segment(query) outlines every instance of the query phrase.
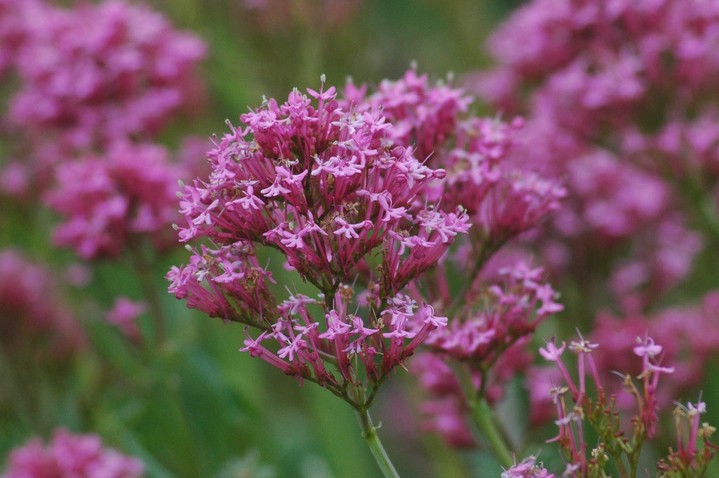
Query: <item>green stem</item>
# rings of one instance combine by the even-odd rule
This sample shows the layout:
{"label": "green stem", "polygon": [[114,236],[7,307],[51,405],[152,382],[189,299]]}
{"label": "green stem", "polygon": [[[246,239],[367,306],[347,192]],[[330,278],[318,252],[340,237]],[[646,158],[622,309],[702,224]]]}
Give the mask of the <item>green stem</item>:
{"label": "green stem", "polygon": [[362,436],[366,441],[373,455],[385,478],[399,478],[399,475],[395,469],[381,442],[377,433],[377,429],[373,424],[367,410],[356,410],[362,430]]}
{"label": "green stem", "polygon": [[507,469],[511,467],[514,463],[513,457],[494,421],[493,413],[486,400],[482,398],[478,398],[469,402],[472,418],[482,433],[484,437],[489,443],[502,466]]}
{"label": "green stem", "polygon": [[152,262],[146,258],[141,244],[137,243],[133,243],[130,248],[134,267],[144,296],[148,303],[154,325],[155,341],[157,345],[161,345],[165,342],[167,335],[167,322],[153,278],[153,272]]}

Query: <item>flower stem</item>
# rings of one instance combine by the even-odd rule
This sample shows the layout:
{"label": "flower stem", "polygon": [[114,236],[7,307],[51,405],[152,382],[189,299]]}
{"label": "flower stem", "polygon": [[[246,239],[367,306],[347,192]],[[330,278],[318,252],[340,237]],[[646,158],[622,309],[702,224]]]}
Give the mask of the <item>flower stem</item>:
{"label": "flower stem", "polygon": [[356,410],[362,430],[362,437],[366,440],[374,458],[382,472],[385,478],[399,478],[399,475],[395,469],[381,442],[377,433],[377,429],[372,422],[367,410]]}
{"label": "flower stem", "polygon": [[482,398],[470,401],[469,405],[473,419],[485,438],[489,443],[500,462],[503,467],[508,469],[513,465],[514,461],[513,457],[495,423],[492,410],[486,400]]}
{"label": "flower stem", "polygon": [[137,242],[132,242],[130,249],[134,268],[144,295],[148,303],[154,326],[155,340],[156,344],[161,345],[165,342],[167,335],[167,322],[156,287],[153,280],[153,266],[152,261],[147,258],[141,244]]}

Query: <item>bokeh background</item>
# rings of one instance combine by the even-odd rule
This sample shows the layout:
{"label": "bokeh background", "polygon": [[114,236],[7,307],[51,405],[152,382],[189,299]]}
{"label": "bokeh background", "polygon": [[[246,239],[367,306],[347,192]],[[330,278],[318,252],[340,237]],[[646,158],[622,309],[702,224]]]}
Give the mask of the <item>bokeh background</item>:
{"label": "bokeh background", "polygon": [[[35,435],[49,437],[57,427],[100,435],[106,444],[144,461],[148,477],[252,477],[361,478],[379,475],[375,464],[359,432],[354,413],[342,401],[312,384],[298,384],[268,365],[238,352],[244,338],[242,327],[201,316],[167,293],[164,276],[170,266],[186,261],[187,252],[180,246],[158,255],[144,246],[113,259],[80,260],[75,253],[53,246],[50,230],[60,219],[43,203],[40,191],[29,190],[26,195],[0,195],[0,247],[20,251],[30,263],[41,264],[48,271],[42,297],[57,297],[85,332],[82,346],[74,354],[47,354],[48,342],[0,342],[0,458]],[[261,103],[263,96],[284,99],[291,88],[318,88],[323,73],[331,85],[343,85],[347,77],[371,87],[386,78],[397,79],[412,65],[435,80],[449,78],[460,85],[470,75],[492,64],[483,44],[491,31],[523,2],[514,0],[147,0],[145,4],[162,13],[178,28],[191,31],[207,43],[207,55],[200,65],[191,105],[159,131],[156,140],[173,151],[181,150],[185,137],[198,138],[187,161],[202,163],[202,150],[211,147],[210,136],[226,132],[225,118],[236,122],[240,114]],[[437,436],[424,432],[417,414],[421,398],[413,378],[400,369],[382,390],[373,412],[383,440],[402,477],[498,476],[499,464],[486,450],[452,450]],[[120,296],[148,303],[150,312],[162,310],[168,326],[167,340],[134,342],[106,320],[106,313]],[[507,394],[497,413],[517,442],[528,436],[528,393],[517,379],[509,384]],[[579,292],[563,288],[568,308],[560,318],[565,325],[548,324],[540,335],[546,338],[559,331],[571,333],[573,313],[581,325],[583,315],[609,303],[585,305]],[[0,164],[6,165],[23,151],[12,127],[0,131]],[[542,442],[554,433],[551,427],[538,431],[523,449],[560,465],[561,460]],[[710,288],[715,282],[711,272],[695,274],[690,283],[665,302]],[[0,77],[0,111],[4,113],[21,80],[12,74]],[[142,313],[138,320],[143,336],[152,336],[152,313]],[[719,388],[708,380],[701,386],[708,403]],[[0,289],[13,296],[13,277],[4,276]],[[494,109],[477,101],[473,108],[481,114],[498,114]],[[708,264],[716,263],[717,253],[704,253]],[[9,309],[0,311],[0,320],[11,320]],[[282,271],[275,272],[282,285]],[[70,7],[74,2],[55,2]],[[11,335],[0,325],[0,333]]]}

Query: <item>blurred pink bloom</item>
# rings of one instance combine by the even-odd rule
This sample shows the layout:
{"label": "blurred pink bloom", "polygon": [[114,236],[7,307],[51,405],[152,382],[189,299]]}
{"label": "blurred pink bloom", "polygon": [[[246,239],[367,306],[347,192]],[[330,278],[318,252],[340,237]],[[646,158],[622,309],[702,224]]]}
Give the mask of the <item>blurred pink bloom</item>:
{"label": "blurred pink bloom", "polygon": [[182,170],[169,162],[168,153],[161,145],[118,143],[108,150],[106,156],[88,155],[76,161],[62,164],[57,169],[58,186],[47,194],[47,203],[63,217],[64,221],[54,230],[53,239],[57,245],[72,248],[84,259],[118,256],[142,236],[150,238],[158,249],[169,247],[171,234],[170,225],[179,219],[176,209],[176,196],[177,182],[184,174]]}
{"label": "blurred pink bloom", "polygon": [[132,340],[137,341],[141,340],[141,333],[137,323],[138,317],[147,311],[147,305],[143,302],[136,302],[124,297],[120,297],[116,299],[112,309],[107,312],[106,319],[107,322],[119,328],[122,333]]}
{"label": "blurred pink bloom", "polygon": [[55,430],[52,441],[44,447],[40,439],[33,439],[23,446],[12,451],[7,462],[7,467],[1,478],[75,478],[82,477],[105,478],[138,478],[144,475],[144,466],[139,460],[125,456],[110,448],[104,448],[101,439],[96,435],[73,435],[63,429]]}
{"label": "blurred pink bloom", "polygon": [[113,0],[97,4],[81,4],[72,9],[62,9],[47,5],[35,10],[32,21],[27,24],[26,38],[17,54],[17,67],[21,88],[12,98],[10,104],[10,119],[25,132],[44,137],[54,137],[77,149],[92,148],[132,136],[147,140],[153,137],[178,109],[189,102],[196,88],[193,73],[197,64],[205,55],[205,44],[192,34],[175,30],[163,16],[146,7]]}
{"label": "blurred pink bloom", "polygon": [[80,326],[66,305],[58,299],[58,285],[53,279],[53,273],[39,265],[30,262],[18,251],[11,249],[0,250],[0,340],[12,350],[22,347],[32,347],[56,354],[64,355],[72,352],[84,345],[85,336]]}
{"label": "blurred pink bloom", "polygon": [[537,461],[537,458],[533,456],[529,456],[520,462],[514,465],[507,470],[501,473],[501,478],[554,478],[555,475],[548,472],[541,463]]}

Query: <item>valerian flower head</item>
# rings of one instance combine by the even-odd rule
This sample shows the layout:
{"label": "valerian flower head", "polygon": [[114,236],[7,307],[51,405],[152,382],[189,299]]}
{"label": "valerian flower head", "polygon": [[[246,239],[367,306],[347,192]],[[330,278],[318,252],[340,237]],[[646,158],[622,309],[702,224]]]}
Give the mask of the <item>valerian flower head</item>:
{"label": "valerian flower head", "polygon": [[[409,356],[431,331],[447,323],[430,305],[415,302],[401,293],[407,284],[438,262],[458,235],[467,232],[471,224],[463,210],[439,211],[424,206],[425,188],[446,176],[443,170],[430,168],[416,158],[412,147],[396,144],[394,126],[375,108],[342,107],[334,87],[322,86],[319,91],[308,89],[305,95],[295,88],[283,104],[268,98],[260,108],[241,116],[242,126],[231,128],[207,155],[212,169],[208,179],[197,179],[183,189],[180,207],[186,221],[178,227],[180,240],[186,242],[206,237],[211,242],[193,249],[189,264],[169,271],[170,292],[209,315],[243,323],[262,330],[260,336],[248,336],[243,350],[262,358],[291,375],[315,381],[338,393],[346,384],[358,382],[360,375],[376,383],[393,367]],[[285,257],[285,267],[316,287],[320,294],[318,300],[295,294],[282,303],[271,290],[272,274],[258,262],[257,251],[262,247],[275,249]],[[363,309],[350,310],[354,288],[348,285],[360,277],[368,292]],[[333,362],[332,371],[325,367],[326,361]],[[360,374],[355,370],[360,364],[365,370]]]}
{"label": "valerian flower head", "polygon": [[1,478],[74,478],[80,476],[114,478],[140,478],[144,473],[144,466],[141,461],[124,455],[113,449],[104,447],[101,438],[95,435],[74,435],[63,429],[55,430],[52,440],[45,447],[39,439],[33,439],[25,445],[12,451],[7,462],[7,467]]}

